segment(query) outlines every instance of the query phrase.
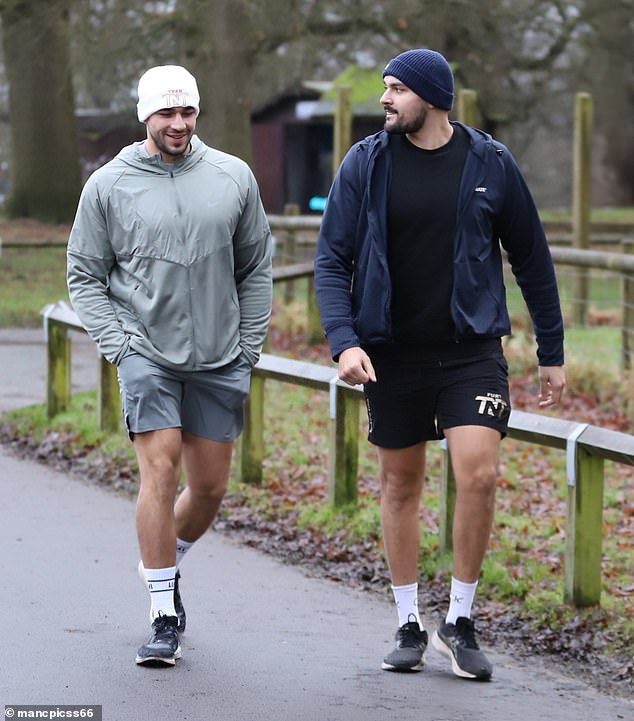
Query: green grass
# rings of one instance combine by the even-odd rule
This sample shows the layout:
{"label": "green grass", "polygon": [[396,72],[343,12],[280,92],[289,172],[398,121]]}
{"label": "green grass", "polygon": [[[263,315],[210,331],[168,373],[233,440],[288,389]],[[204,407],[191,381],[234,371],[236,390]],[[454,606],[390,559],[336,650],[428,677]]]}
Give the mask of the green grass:
{"label": "green grass", "polygon": [[[592,208],[591,213],[591,221],[600,222],[634,223],[634,207],[627,206],[621,207],[612,207]],[[554,209],[540,210],[540,216],[543,221],[550,221],[552,222],[561,221],[571,222],[571,208],[558,208]]]}
{"label": "green grass", "polygon": [[[595,269],[590,276],[588,310],[590,325],[595,317],[605,323],[621,324],[622,305],[621,294],[621,277],[615,273],[608,274]],[[572,304],[575,297],[573,268],[557,268],[558,285],[563,315],[568,320],[572,314]],[[505,276],[505,281],[507,292],[507,302],[510,315],[518,319],[521,324],[525,325],[528,319],[528,315],[524,301],[512,275],[508,272]]]}
{"label": "green grass", "polygon": [[66,283],[66,247],[55,247],[40,247],[4,248],[0,256],[0,327],[35,327],[43,322],[39,312],[46,304],[68,298]]}
{"label": "green grass", "polygon": [[38,404],[18,409],[0,417],[15,426],[15,437],[30,437],[34,443],[41,443],[47,435],[56,434],[58,439],[58,447],[64,452],[72,456],[78,452],[89,461],[102,457],[108,463],[130,466],[136,475],[138,469],[132,446],[123,428],[117,433],[111,434],[99,430],[97,424],[97,395],[95,390],[72,394],[70,408],[51,419],[47,418],[45,404]]}
{"label": "green grass", "polygon": [[356,542],[380,537],[380,516],[378,503],[372,499],[365,498],[359,504],[336,509],[327,504],[311,505],[304,505],[299,509],[298,524],[300,528],[315,527],[319,528],[327,535],[331,536],[344,531],[351,542]]}

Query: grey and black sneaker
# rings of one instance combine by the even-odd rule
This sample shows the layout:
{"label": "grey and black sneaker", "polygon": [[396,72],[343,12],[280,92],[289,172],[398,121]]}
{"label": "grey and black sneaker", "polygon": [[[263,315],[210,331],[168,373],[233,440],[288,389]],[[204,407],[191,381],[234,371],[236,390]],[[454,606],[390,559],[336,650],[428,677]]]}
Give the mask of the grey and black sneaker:
{"label": "grey and black sneaker", "polygon": [[175,576],[174,595],[174,605],[178,620],[178,631],[180,636],[184,633],[186,626],[186,613],[181,598],[179,590],[180,571],[177,571]]}
{"label": "grey and black sneaker", "polygon": [[480,649],[475,637],[475,627],[473,621],[465,617],[458,617],[455,623],[442,623],[431,639],[435,649],[450,659],[452,666],[453,673],[458,676],[472,679],[487,680],[491,678],[493,669],[491,663]]}
{"label": "grey and black sneaker", "polygon": [[422,670],[424,661],[423,657],[428,641],[427,631],[421,630],[417,621],[409,621],[398,628],[395,637],[396,644],[394,650],[386,656],[382,664],[384,670],[405,672]]}
{"label": "grey and black sneaker", "polygon": [[181,650],[178,629],[178,618],[174,616],[166,616],[161,614],[152,622],[152,633],[147,641],[137,650],[136,663],[140,665],[146,664],[155,666],[160,665],[174,666],[177,659],[181,659]]}

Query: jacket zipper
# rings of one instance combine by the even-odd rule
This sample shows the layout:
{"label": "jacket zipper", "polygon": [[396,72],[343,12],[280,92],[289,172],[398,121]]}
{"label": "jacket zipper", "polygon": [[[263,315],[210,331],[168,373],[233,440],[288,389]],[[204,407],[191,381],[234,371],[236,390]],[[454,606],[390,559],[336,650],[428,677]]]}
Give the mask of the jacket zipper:
{"label": "jacket zipper", "polygon": [[[192,368],[195,367],[197,360],[195,353],[196,346],[194,317],[193,310],[191,279],[191,268],[188,262],[185,266],[187,274],[188,286],[188,290],[189,316],[191,320],[191,337],[192,359]],[[175,180],[175,176],[173,171],[170,167],[169,172],[170,179],[173,184],[173,193],[175,198],[176,216],[179,222],[183,215],[182,207]],[[185,247],[185,238],[181,235],[177,235],[183,247]]]}

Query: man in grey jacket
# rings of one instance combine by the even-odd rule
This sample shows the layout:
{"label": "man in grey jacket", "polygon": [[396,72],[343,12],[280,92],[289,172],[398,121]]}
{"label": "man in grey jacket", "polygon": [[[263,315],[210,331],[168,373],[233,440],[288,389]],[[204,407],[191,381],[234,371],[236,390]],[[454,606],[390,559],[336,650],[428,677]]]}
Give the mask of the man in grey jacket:
{"label": "man in grey jacket", "polygon": [[[138,569],[150,592],[152,633],[135,657],[138,664],[173,665],[180,656],[180,637],[185,627],[185,614],[179,594],[179,563],[191,546],[211,525],[226,490],[234,441],[243,427],[243,404],[248,392],[251,369],[258,359],[270,319],[272,292],[270,231],[253,174],[242,160],[206,146],[194,134],[200,99],[195,78],[180,65],[149,68],[138,84],[138,119],[146,125],[147,139],[129,146],[91,176],[84,187],[68,243],[68,288],[76,312],[106,359],[117,365],[125,422],[138,459],[140,475],[136,522],[141,559]],[[177,499],[182,464],[186,483]]]}

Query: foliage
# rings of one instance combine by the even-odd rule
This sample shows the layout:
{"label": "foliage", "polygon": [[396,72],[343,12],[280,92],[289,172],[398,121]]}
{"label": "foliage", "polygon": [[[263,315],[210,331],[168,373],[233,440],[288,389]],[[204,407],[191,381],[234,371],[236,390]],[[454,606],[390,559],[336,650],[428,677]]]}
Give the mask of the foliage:
{"label": "foliage", "polygon": [[[373,102],[379,110],[378,99],[383,92],[383,84],[381,78],[382,68],[361,68],[355,65],[350,65],[333,80],[333,86],[348,85],[352,88],[352,103],[364,103]],[[322,99],[327,100],[335,100],[335,92],[334,88],[322,94]]]}
{"label": "foliage", "polygon": [[[426,46],[442,50],[455,67],[458,86],[476,89],[484,128],[497,133],[521,156],[526,156],[529,174],[537,165],[541,176],[554,178],[544,199],[550,201],[555,187],[559,199],[568,195],[568,154],[558,150],[571,135],[570,115],[573,94],[580,88],[596,94],[596,163],[607,167],[606,176],[612,202],[632,202],[632,168],[627,151],[631,146],[632,126],[620,120],[631,116],[633,99],[623,78],[632,78],[632,47],[631,1],[586,0],[582,3],[563,3],[552,0],[484,0],[478,4],[452,0],[443,3],[397,0],[391,3],[297,0],[277,4],[261,0],[173,0],[164,3],[139,0],[78,1],[54,0],[44,3],[5,0],[0,5],[3,15],[18,7],[39,5],[65,18],[70,7],[70,46],[73,80],[80,107],[133,113],[135,84],[147,65],[178,61],[193,68],[203,89],[202,131],[208,142],[246,157],[250,156],[248,127],[250,110],[284,92],[299,88],[305,79],[332,80],[348,66],[379,67],[403,48]],[[29,31],[11,34],[17,41],[6,48],[5,67],[20,66],[13,56],[32,39],[36,50],[31,57],[43,55],[41,44],[52,33],[41,33],[47,14],[41,11]],[[55,149],[68,135],[69,124],[49,125],[44,139]],[[25,97],[38,100],[37,87],[27,87],[29,74],[17,75],[26,90]],[[57,53],[49,57],[50,68],[65,49],[61,43]],[[72,99],[56,105],[72,105]]]}

